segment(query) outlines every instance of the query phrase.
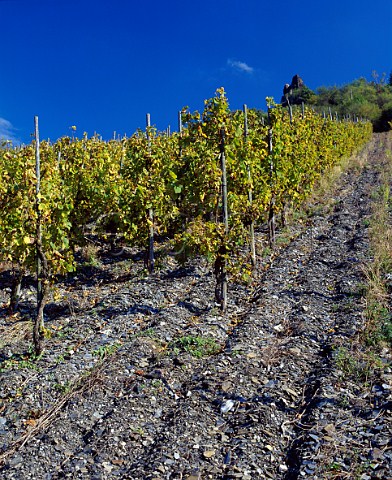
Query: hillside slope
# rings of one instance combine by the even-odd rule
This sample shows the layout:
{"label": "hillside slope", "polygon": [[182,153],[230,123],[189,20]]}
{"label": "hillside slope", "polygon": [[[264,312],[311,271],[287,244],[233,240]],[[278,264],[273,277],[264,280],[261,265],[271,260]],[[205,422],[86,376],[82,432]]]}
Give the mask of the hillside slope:
{"label": "hillside slope", "polygon": [[[6,479],[177,479],[355,479],[388,479],[392,470],[391,351],[386,346],[372,364],[358,362],[353,354],[362,348],[357,336],[364,329],[363,266],[369,261],[368,222],[373,195],[379,184],[379,170],[392,146],[391,134],[376,134],[352,167],[342,174],[335,187],[320,203],[311,205],[312,215],[278,234],[278,242],[287,244],[275,257],[259,256],[260,266],[252,286],[231,285],[228,313],[224,317],[213,304],[214,280],[206,263],[200,260],[180,269],[171,258],[163,262],[161,270],[149,278],[143,272],[142,260],[130,255],[115,258],[102,254],[100,265],[79,270],[75,276],[57,285],[57,299],[47,310],[47,327],[53,334],[46,342],[45,355],[35,363],[26,354],[31,340],[29,315],[34,287],[28,288],[19,315],[0,317],[1,347],[0,418],[1,478]],[[7,272],[2,272],[3,302],[7,302]],[[260,255],[264,233],[258,232]]]}

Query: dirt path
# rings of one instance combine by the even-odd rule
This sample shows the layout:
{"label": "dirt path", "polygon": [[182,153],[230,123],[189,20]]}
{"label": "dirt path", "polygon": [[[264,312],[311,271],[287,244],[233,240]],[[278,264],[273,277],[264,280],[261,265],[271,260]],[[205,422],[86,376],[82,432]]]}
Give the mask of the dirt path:
{"label": "dirt path", "polygon": [[[51,309],[49,324],[55,333],[47,343],[47,352],[39,364],[40,370],[7,368],[1,373],[0,446],[4,451],[1,479],[55,479],[59,478],[102,479],[283,479],[388,479],[392,470],[391,353],[387,348],[374,365],[359,363],[352,357],[357,336],[364,324],[363,264],[369,260],[367,228],[371,199],[378,182],[378,166],[392,143],[388,135],[376,135],[365,152],[368,161],[362,172],[355,167],[342,175],[335,193],[323,208],[313,205],[313,214],[297,236],[264,273],[260,273],[257,288],[232,287],[228,316],[222,317],[211,303],[213,281],[207,267],[201,263],[187,269],[172,270],[168,267],[152,278],[121,276],[119,264],[110,264],[90,277],[79,275],[77,285],[62,285],[63,309]],[[3,346],[5,352],[26,346],[23,318],[14,323],[4,318],[0,327],[15,329],[14,341]],[[28,442],[20,449],[22,434],[31,431]],[[4,352],[2,362],[10,360],[10,354]],[[90,378],[85,374],[92,368],[95,373]]]}

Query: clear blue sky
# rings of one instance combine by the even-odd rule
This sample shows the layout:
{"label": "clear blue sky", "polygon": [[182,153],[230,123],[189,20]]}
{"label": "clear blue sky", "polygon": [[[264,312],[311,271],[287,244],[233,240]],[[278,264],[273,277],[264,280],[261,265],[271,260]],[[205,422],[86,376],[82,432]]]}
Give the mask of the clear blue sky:
{"label": "clear blue sky", "polygon": [[311,89],[321,86],[342,85],[360,77],[371,79],[372,70],[389,74],[392,70],[392,0],[302,0],[298,1],[250,0],[141,1],[121,0],[0,0],[0,33],[1,55],[0,88],[0,134],[27,143],[31,141],[34,114],[39,116],[41,138],[55,139],[70,134],[70,126],[76,125],[78,137],[86,131],[90,136],[96,131],[106,139],[117,133],[130,135],[144,126],[147,111],[158,129],[163,130],[170,124],[173,130],[177,128],[177,113],[184,105],[193,110],[203,110],[203,100],[213,96],[216,89],[222,86],[226,89],[231,107],[236,110],[246,103],[251,107],[265,109],[265,96],[272,96],[280,102],[283,85],[290,82],[293,75],[299,74]]}

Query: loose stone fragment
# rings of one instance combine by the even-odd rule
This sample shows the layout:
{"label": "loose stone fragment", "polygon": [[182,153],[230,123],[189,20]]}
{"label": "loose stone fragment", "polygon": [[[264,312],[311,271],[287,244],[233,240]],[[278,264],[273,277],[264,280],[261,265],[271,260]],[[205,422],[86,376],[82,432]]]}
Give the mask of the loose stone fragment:
{"label": "loose stone fragment", "polygon": [[222,403],[221,408],[220,406],[221,413],[226,413],[232,409],[234,407],[235,403],[234,401],[229,399],[229,400],[225,401],[227,402]]}
{"label": "loose stone fragment", "polygon": [[215,450],[207,450],[203,452],[203,456],[206,458],[210,458],[214,456],[216,452]]}

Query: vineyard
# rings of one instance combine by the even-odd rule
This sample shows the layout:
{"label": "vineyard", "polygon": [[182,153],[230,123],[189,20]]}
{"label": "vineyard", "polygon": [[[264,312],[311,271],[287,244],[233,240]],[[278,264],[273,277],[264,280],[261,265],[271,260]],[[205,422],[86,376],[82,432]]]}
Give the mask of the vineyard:
{"label": "vineyard", "polygon": [[392,138],[390,133],[372,134],[369,122],[320,115],[307,108],[288,109],[269,101],[268,117],[254,110],[232,111],[221,88],[200,113],[183,109],[178,133],[159,132],[148,124],[129,138],[102,141],[99,136],[65,137],[54,143],[39,140],[38,121],[33,143],[22,148],[1,148],[0,200],[3,214],[0,218],[0,472],[4,480],[47,479],[214,480],[387,479],[392,467],[391,439],[392,341],[390,310],[391,274],[391,204]]}
{"label": "vineyard", "polygon": [[[0,150],[0,198],[2,214],[0,221],[0,261],[12,266],[14,280],[9,309],[16,310],[23,276],[38,270],[40,296],[34,337],[37,355],[42,351],[43,312],[51,287],[59,276],[75,270],[75,253],[88,242],[98,242],[115,250],[117,245],[145,248],[145,264],[151,274],[154,268],[154,241],[159,247],[182,263],[193,255],[204,255],[213,263],[217,284],[214,294],[223,311],[227,308],[227,276],[248,278],[255,263],[254,226],[268,222],[270,246],[274,241],[274,225],[276,216],[301,204],[312,191],[315,182],[342,158],[350,155],[370,139],[371,125],[367,122],[339,121],[321,116],[308,109],[289,111],[269,100],[268,122],[252,110],[231,112],[223,89],[218,89],[215,97],[205,101],[203,113],[182,111],[180,132],[169,135],[160,133],[150,126],[135,133],[132,137],[104,142],[97,135],[89,139],[85,133],[82,139],[64,137],[53,143],[36,141],[26,147]],[[37,156],[40,161],[38,177]]]}

